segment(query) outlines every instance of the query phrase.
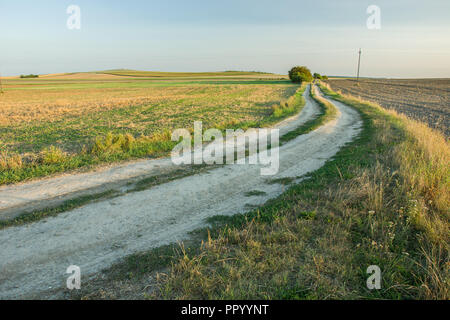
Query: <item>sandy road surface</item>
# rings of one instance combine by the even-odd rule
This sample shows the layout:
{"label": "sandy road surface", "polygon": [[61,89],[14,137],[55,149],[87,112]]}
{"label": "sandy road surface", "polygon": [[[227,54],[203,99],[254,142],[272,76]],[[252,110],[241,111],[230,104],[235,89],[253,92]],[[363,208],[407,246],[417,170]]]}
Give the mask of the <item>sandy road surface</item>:
{"label": "sandy road surface", "polygon": [[[280,168],[277,175],[269,177],[260,175],[260,165],[227,165],[213,170],[162,184],[143,191],[131,193],[120,197],[90,204],[32,224],[0,230],[0,298],[37,298],[50,288],[65,286],[66,278],[65,269],[70,265],[80,265],[83,279],[102,270],[121,258],[133,253],[187,238],[189,231],[205,225],[205,218],[216,215],[229,215],[247,211],[249,205],[259,205],[283,192],[286,186],[267,183],[268,179],[287,177],[297,178],[320,167],[345,144],[351,141],[360,130],[361,120],[356,111],[338,102],[334,102],[339,110],[337,118],[314,131],[296,138],[280,147]],[[293,122],[289,122],[289,126],[303,122],[314,116],[318,109],[306,92],[307,103],[299,118]],[[264,195],[248,197],[246,193],[255,190],[264,191]]]}

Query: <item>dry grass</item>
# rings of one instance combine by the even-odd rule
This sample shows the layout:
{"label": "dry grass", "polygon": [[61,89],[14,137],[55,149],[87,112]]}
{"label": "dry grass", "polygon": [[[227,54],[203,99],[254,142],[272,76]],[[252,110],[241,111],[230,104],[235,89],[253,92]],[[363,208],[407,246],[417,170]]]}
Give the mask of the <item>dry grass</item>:
{"label": "dry grass", "polygon": [[[404,139],[388,150],[389,162],[398,169],[398,175],[402,178],[401,183],[396,186],[397,192],[407,200],[405,207],[400,207],[399,214],[406,213],[414,228],[420,231],[418,235],[420,258],[416,263],[422,270],[422,285],[421,290],[422,297],[432,299],[450,299],[450,263],[449,259],[450,239],[450,145],[445,137],[441,133],[421,122],[409,118],[392,110],[387,110],[373,103],[341,94],[344,101],[369,105],[380,110],[400,123],[405,135]],[[385,137],[381,140],[386,144],[390,144],[392,139]],[[394,200],[399,203],[400,199],[398,195]]]}
{"label": "dry grass", "polygon": [[[415,223],[427,232],[431,240],[441,242],[447,246],[450,242],[448,226],[450,205],[450,146],[447,140],[441,133],[421,122],[412,119],[394,110],[387,110],[372,102],[340,93],[344,99],[370,105],[399,120],[403,125],[407,138],[392,149],[393,162],[399,164],[398,171],[405,180],[403,192],[407,194],[412,198],[417,211],[414,215]],[[389,143],[389,139],[384,139],[385,143]],[[422,199],[420,203],[416,202],[418,198]],[[436,215],[430,211],[435,211]]]}

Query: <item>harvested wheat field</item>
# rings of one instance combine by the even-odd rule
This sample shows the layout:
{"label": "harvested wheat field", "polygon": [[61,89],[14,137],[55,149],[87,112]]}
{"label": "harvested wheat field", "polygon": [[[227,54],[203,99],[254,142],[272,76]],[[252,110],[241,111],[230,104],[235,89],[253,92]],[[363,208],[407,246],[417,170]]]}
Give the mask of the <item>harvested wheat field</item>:
{"label": "harvested wheat field", "polygon": [[[205,78],[209,73],[203,73],[196,79],[178,79],[183,75],[196,75],[177,72],[174,79],[159,80],[123,75],[119,71],[117,76],[104,73],[84,73],[52,75],[29,79],[7,79],[3,81],[4,92],[0,97],[0,146],[2,153],[0,160],[0,184],[19,181],[92,165],[136,158],[157,157],[167,153],[175,145],[170,140],[170,132],[178,128],[193,129],[193,121],[203,121],[203,128],[257,127],[272,123],[292,114],[295,110],[284,107],[293,96],[299,86],[284,80],[259,80],[259,74],[234,72],[229,74],[239,78],[217,79],[218,75],[229,73],[213,73],[210,79]],[[150,75],[154,73],[134,72],[139,74]]]}

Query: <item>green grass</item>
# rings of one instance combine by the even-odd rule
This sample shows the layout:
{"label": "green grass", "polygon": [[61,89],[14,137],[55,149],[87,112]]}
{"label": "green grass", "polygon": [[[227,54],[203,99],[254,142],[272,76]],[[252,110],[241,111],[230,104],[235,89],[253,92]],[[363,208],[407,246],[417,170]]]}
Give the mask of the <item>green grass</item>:
{"label": "green grass", "polygon": [[288,185],[294,182],[295,179],[290,177],[284,177],[286,178],[282,178],[272,179],[267,181],[268,184],[277,184]]}
{"label": "green grass", "polygon": [[257,190],[254,190],[250,191],[245,194],[247,197],[258,196],[266,195],[266,192]]}

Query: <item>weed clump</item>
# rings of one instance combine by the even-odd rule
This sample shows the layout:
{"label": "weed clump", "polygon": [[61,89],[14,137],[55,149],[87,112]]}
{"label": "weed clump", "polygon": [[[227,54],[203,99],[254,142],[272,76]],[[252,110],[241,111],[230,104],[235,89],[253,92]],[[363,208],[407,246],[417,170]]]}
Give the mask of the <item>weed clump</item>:
{"label": "weed clump", "polygon": [[17,155],[8,156],[5,152],[5,154],[0,155],[0,169],[5,170],[11,170],[18,169],[22,168],[23,164],[22,158],[21,156],[16,154]]}
{"label": "weed clump", "polygon": [[95,140],[91,150],[91,153],[95,155],[108,154],[118,153],[123,152],[129,152],[132,148],[135,142],[135,138],[129,133],[125,134],[114,134],[110,132],[104,137],[97,137]]}
{"label": "weed clump", "polygon": [[66,153],[64,152],[59,148],[54,146],[50,146],[50,147],[43,150],[40,155],[40,162],[45,165],[50,165],[63,163],[67,158],[68,157]]}

